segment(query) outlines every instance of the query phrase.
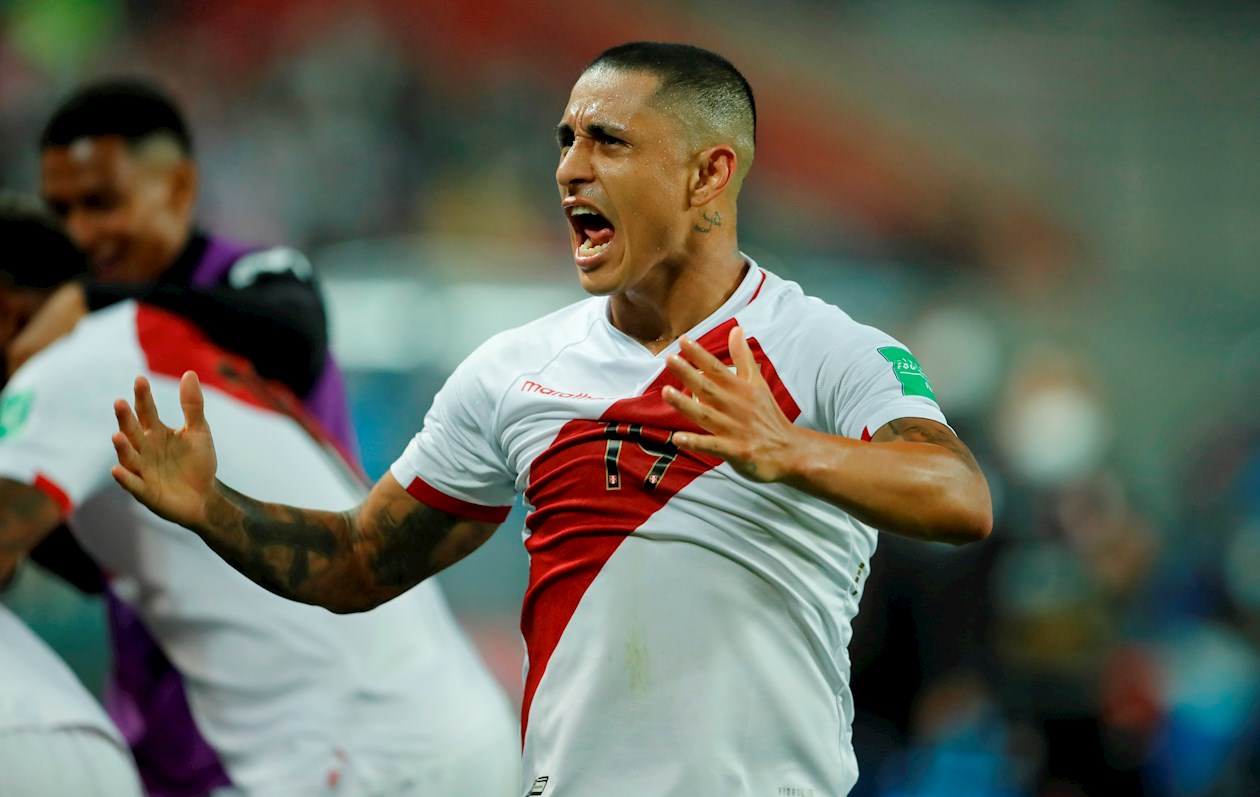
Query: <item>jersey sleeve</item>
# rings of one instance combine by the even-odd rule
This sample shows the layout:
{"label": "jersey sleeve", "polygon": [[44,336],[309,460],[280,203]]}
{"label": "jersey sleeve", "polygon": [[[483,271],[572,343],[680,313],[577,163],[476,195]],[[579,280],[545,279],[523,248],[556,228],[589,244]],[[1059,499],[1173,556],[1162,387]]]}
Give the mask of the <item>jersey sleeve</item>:
{"label": "jersey sleeve", "polygon": [[67,355],[71,342],[62,340],[24,364],[0,394],[0,476],[37,487],[59,504],[66,515],[102,486],[112,482],[108,470],[117,461],[110,441],[117,428],[112,409],[112,399],[126,395],[131,375],[125,374],[118,385],[102,384],[103,371]]}
{"label": "jersey sleeve", "polygon": [[930,382],[916,359],[903,344],[873,328],[865,327],[844,346],[831,351],[824,362],[820,398],[824,410],[829,413],[836,434],[857,439],[868,439],[887,422],[901,418],[922,418],[948,423],[937,402]]}
{"label": "jersey sleeve", "polygon": [[427,505],[458,516],[488,522],[501,522],[506,519],[516,495],[515,479],[502,452],[494,425],[501,390],[496,391],[491,383],[493,373],[508,373],[508,368],[498,368],[480,349],[458,367],[439,392],[425,418],[423,427],[391,467],[391,473],[411,495]]}

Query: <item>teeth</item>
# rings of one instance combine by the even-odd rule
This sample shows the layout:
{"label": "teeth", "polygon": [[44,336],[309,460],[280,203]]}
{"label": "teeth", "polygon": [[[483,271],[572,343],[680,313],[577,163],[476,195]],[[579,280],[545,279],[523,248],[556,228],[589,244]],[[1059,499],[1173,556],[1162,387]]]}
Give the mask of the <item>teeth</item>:
{"label": "teeth", "polygon": [[573,207],[570,211],[570,216],[585,215],[597,215],[597,212],[591,207],[578,205]]}
{"label": "teeth", "polygon": [[578,247],[578,254],[583,257],[588,257],[593,256],[602,252],[610,245],[611,241],[594,246],[588,238]]}

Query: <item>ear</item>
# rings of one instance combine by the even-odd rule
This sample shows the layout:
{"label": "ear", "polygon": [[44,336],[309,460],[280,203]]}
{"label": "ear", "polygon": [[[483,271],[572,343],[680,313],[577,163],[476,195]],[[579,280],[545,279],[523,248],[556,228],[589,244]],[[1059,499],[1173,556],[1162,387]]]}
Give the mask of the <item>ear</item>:
{"label": "ear", "polygon": [[724,192],[734,177],[737,163],[737,156],[733,148],[728,145],[718,145],[701,151],[695,158],[690,187],[690,199],[692,207],[699,207],[710,203]]}
{"label": "ear", "polygon": [[191,159],[185,158],[172,167],[172,172],[170,176],[171,184],[170,201],[173,208],[182,214],[190,214],[195,203],[198,185],[198,173],[196,165]]}

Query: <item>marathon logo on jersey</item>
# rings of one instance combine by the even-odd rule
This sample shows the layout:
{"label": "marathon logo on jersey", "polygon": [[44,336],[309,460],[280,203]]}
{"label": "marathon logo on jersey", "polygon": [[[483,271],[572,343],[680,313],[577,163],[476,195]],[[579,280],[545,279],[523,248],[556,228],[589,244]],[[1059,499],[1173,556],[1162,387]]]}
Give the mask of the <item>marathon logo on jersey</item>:
{"label": "marathon logo on jersey", "polygon": [[925,397],[935,401],[935,396],[931,386],[921,366],[910,352],[900,347],[887,346],[877,350],[892,366],[894,374],[902,386],[902,394]]}
{"label": "marathon logo on jersey", "polygon": [[553,397],[565,399],[581,399],[605,401],[612,400],[604,397],[595,396],[585,392],[576,393],[559,391],[542,385],[531,380],[526,380],[522,383],[521,392],[530,392]]}
{"label": "marathon logo on jersey", "polygon": [[3,397],[0,401],[0,439],[10,437],[20,430],[28,419],[34,395],[33,391],[21,391]]}
{"label": "marathon logo on jersey", "polygon": [[526,797],[539,797],[543,794],[549,780],[549,776],[542,776],[537,778],[536,779],[528,793],[527,791]]}

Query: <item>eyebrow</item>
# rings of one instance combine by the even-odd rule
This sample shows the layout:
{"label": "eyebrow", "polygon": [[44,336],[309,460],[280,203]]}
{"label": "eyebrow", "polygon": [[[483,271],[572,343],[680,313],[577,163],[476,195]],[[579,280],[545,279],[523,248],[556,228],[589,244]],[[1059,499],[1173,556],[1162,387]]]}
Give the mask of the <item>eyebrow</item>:
{"label": "eyebrow", "polygon": [[[597,138],[622,138],[628,128],[614,122],[589,122],[585,127],[586,132]],[[562,145],[571,140],[576,135],[573,128],[568,122],[560,122],[555,129],[556,140]]]}
{"label": "eyebrow", "polygon": [[562,122],[556,125],[555,130],[555,136],[558,143],[563,146],[570,142],[574,136],[574,132],[571,126],[567,123]]}

